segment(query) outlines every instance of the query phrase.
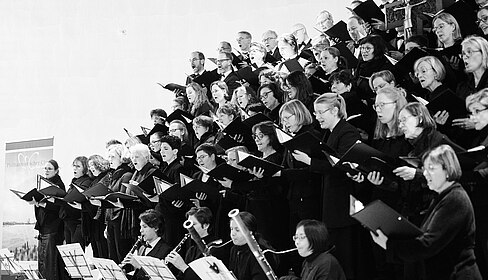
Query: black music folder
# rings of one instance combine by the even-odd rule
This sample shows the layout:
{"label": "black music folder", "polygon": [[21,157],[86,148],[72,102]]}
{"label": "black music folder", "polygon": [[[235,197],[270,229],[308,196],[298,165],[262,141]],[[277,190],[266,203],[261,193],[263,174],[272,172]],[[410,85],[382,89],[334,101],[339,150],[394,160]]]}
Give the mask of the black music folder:
{"label": "black music folder", "polygon": [[68,190],[68,191],[66,195],[63,199],[64,201],[69,202],[79,202],[79,203],[83,202],[87,200],[87,199],[84,194],[83,196],[84,189],[73,183],[69,185],[72,187]]}
{"label": "black music folder", "polygon": [[445,125],[450,125],[453,119],[462,118],[467,116],[467,112],[464,105],[464,101],[462,100],[452,92],[446,92],[430,101],[426,106],[431,113],[433,115],[439,111],[445,110],[449,113],[449,117]]}
{"label": "black music folder", "polygon": [[353,69],[357,66],[358,62],[358,60],[350,50],[347,46],[345,42],[339,42],[339,43],[333,46],[334,47],[339,50],[339,51],[341,55],[345,60],[347,64],[345,68],[348,69]]}
{"label": "black music folder", "polygon": [[343,21],[341,20],[332,26],[332,27],[325,31],[326,32],[324,33],[333,38],[337,38],[340,42],[346,42],[352,40],[347,29],[347,24]]}
{"label": "black music folder", "polygon": [[347,172],[354,172],[354,170],[366,175],[371,172],[375,171],[380,172],[385,179],[391,181],[395,181],[398,177],[393,172],[394,169],[403,166],[409,166],[409,163],[399,158],[394,158],[359,141],[352,145],[335,166]]}
{"label": "black music folder", "polygon": [[65,196],[66,195],[66,191],[62,189],[58,186],[42,176],[38,175],[37,178],[37,191],[43,195],[45,196],[52,197],[58,197],[60,198]]}
{"label": "black music folder", "polygon": [[89,188],[83,192],[83,195],[88,198],[95,197],[104,196],[110,193],[112,191],[108,189],[108,187],[101,183],[96,183],[96,184]]}
{"label": "black music folder", "polygon": [[196,198],[196,194],[199,193],[205,193],[210,200],[215,201],[216,201],[219,196],[219,190],[215,187],[205,183],[197,179],[194,179],[190,181],[184,181],[187,183],[183,185],[183,181],[182,184],[182,188],[186,191],[191,194],[190,197],[192,198]]}
{"label": "black music folder", "polygon": [[261,168],[264,170],[264,176],[271,176],[284,168],[283,166],[270,162],[260,158],[248,153],[241,151],[237,151],[238,157],[238,164],[242,166],[247,168],[252,169],[256,166],[256,169]]}
{"label": "black music folder", "polygon": [[[286,147],[290,151],[298,150],[303,152],[310,156],[318,158],[325,158],[329,155],[336,155],[335,151],[334,151],[318,138],[311,133],[307,131],[307,132],[302,133],[285,142],[282,142],[282,145]],[[281,129],[277,129],[277,134],[281,132]]]}
{"label": "black music folder", "polygon": [[246,182],[253,178],[254,176],[247,172],[242,170],[240,170],[226,163],[222,163],[214,168],[214,169],[211,170],[206,174],[218,180],[222,180],[226,178],[233,181],[242,182]]}
{"label": "black music folder", "polygon": [[456,152],[457,156],[462,169],[462,170],[471,171],[477,166],[483,162],[488,161],[488,149],[484,146],[479,146],[474,148],[473,148],[466,151]]}
{"label": "black music folder", "polygon": [[360,17],[365,21],[369,23],[374,23],[373,18],[379,20],[383,22],[386,22],[386,16],[376,4],[373,0],[368,0],[364,2],[363,2],[355,8],[353,10],[354,13]]}
{"label": "black music folder", "polygon": [[29,202],[33,200],[33,199],[38,202],[42,200],[44,197],[44,195],[43,195],[36,190],[35,188],[29,191],[30,192],[24,193],[24,192],[12,189],[10,189],[10,191],[20,198],[24,200]]}
{"label": "black music folder", "polygon": [[356,213],[350,216],[360,222],[363,226],[376,234],[376,230],[379,229],[389,238],[402,239],[408,239],[417,237],[423,234],[422,230],[421,230],[393,209],[381,201],[379,200],[375,200]]}
{"label": "black music folder", "polygon": [[272,121],[272,120],[262,113],[258,113],[256,114],[245,119],[245,120],[241,122],[250,129],[252,129],[253,126],[259,123],[267,121]]}

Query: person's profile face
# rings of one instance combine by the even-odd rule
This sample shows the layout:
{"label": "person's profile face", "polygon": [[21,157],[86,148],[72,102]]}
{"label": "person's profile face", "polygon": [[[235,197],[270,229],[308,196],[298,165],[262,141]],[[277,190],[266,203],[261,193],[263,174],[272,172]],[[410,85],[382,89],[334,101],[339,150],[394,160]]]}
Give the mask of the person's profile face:
{"label": "person's profile face", "polygon": [[405,45],[405,50],[404,54],[406,55],[407,54],[413,49],[416,48],[414,47],[420,48],[420,45],[416,44],[418,43],[412,42],[407,42]]}

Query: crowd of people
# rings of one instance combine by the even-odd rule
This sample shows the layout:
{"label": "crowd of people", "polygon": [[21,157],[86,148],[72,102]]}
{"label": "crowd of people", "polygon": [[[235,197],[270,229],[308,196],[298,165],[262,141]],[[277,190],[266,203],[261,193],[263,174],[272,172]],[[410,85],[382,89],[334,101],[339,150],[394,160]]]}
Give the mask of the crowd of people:
{"label": "crowd of people", "polygon": [[[132,256],[143,254],[165,259],[178,279],[199,279],[188,263],[203,256],[197,239],[175,249],[187,232],[182,223],[189,219],[210,253],[223,261],[239,280],[268,279],[245,240],[244,232],[227,216],[230,210],[237,208],[244,225],[263,249],[284,250],[296,247],[299,253],[265,255],[277,277],[288,279],[488,279],[488,226],[487,155],[470,159],[470,149],[488,144],[488,12],[487,1],[476,0],[472,3],[459,2],[473,11],[473,18],[457,18],[446,12],[437,13],[431,22],[425,22],[424,34],[416,34],[403,40],[401,29],[386,30],[385,23],[378,20],[368,22],[355,12],[344,22],[335,23],[331,14],[324,10],[318,14],[316,28],[322,34],[311,39],[304,24],[294,24],[289,33],[279,35],[271,30],[264,31],[260,43],[247,31],[237,32],[237,49],[224,41],[219,43],[216,59],[206,59],[202,52],[192,51],[189,61],[194,73],[188,76],[185,86],[171,84],[164,86],[175,93],[171,113],[157,108],[149,112],[155,128],[144,134],[107,142],[107,155],[78,156],[73,161],[73,175],[66,193],[76,189],[89,190],[103,185],[113,192],[136,194],[131,186],[154,190],[153,176],[184,189],[190,177],[202,187],[190,197],[166,196],[164,192],[149,199],[122,200],[123,207],[110,207],[85,201],[75,207],[62,201],[34,201],[39,235],[39,270],[47,280],[66,278],[54,245],[79,242],[83,248],[91,244],[95,257],[109,258],[135,271],[133,280],[145,277]],[[365,205],[379,199],[422,230],[422,234],[414,238],[387,237],[380,229],[371,233],[350,216],[355,199]],[[402,164],[387,175],[375,170],[367,173],[337,168],[331,160],[330,153],[340,159],[359,141],[394,158],[406,157],[418,160],[419,165]],[[305,136],[326,148],[326,153],[287,148],[286,142]],[[266,168],[240,166],[243,154],[249,154],[280,167],[279,171],[270,173]],[[56,160],[46,163],[44,177],[65,190]],[[225,164],[233,168],[241,176],[211,175]],[[476,22],[479,30],[461,30],[460,20]],[[141,235],[149,245],[128,253]],[[333,32],[345,23],[347,40]],[[212,246],[217,239],[225,240],[232,239],[230,246]],[[205,69],[206,60],[212,60],[218,67],[211,72]],[[353,1],[352,10],[363,2]]]}

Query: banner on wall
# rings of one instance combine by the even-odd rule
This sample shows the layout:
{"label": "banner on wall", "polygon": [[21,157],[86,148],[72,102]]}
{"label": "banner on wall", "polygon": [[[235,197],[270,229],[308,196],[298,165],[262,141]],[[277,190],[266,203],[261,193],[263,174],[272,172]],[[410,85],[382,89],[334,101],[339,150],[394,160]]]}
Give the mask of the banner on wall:
{"label": "banner on wall", "polygon": [[32,140],[6,143],[5,150],[5,190],[3,190],[6,199],[2,200],[3,221],[2,234],[2,248],[7,248],[14,253],[14,258],[20,261],[37,260],[37,240],[34,238],[39,234],[34,228],[35,220],[34,207],[10,192],[9,189],[15,189],[23,192],[27,192],[36,187],[36,180],[37,174],[44,174],[44,166],[47,161],[53,158],[53,148],[54,138]]}

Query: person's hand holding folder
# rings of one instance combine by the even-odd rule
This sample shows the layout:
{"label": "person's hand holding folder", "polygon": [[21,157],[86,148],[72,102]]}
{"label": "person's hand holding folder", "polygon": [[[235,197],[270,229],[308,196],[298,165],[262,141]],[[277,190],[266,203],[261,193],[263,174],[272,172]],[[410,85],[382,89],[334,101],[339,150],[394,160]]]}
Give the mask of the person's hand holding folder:
{"label": "person's hand holding folder", "polygon": [[388,238],[379,228],[378,230],[377,228],[376,233],[371,231],[370,233],[374,242],[384,249],[386,250],[386,246],[388,239]]}
{"label": "person's hand holding folder", "polygon": [[373,184],[376,185],[381,185],[383,182],[385,177],[381,176],[381,173],[376,171],[371,171],[367,176],[368,181]]}
{"label": "person's hand holding folder", "polygon": [[452,122],[452,126],[454,126],[462,128],[466,130],[471,130],[475,128],[474,123],[470,118],[460,118],[458,119],[454,119]]}
{"label": "person's hand holding folder", "polygon": [[444,125],[447,121],[449,117],[449,113],[445,110],[441,111],[437,111],[439,112],[435,113],[433,117],[436,123],[440,125]]}
{"label": "person's hand holding folder", "polygon": [[298,150],[294,150],[292,154],[293,158],[298,161],[306,164],[309,165],[311,164],[311,158],[307,154],[303,152]]}
{"label": "person's hand holding folder", "polygon": [[415,176],[416,172],[416,169],[412,167],[404,166],[400,167],[399,167],[393,170],[393,172],[396,176],[400,177],[404,180],[406,181],[413,180]]}

